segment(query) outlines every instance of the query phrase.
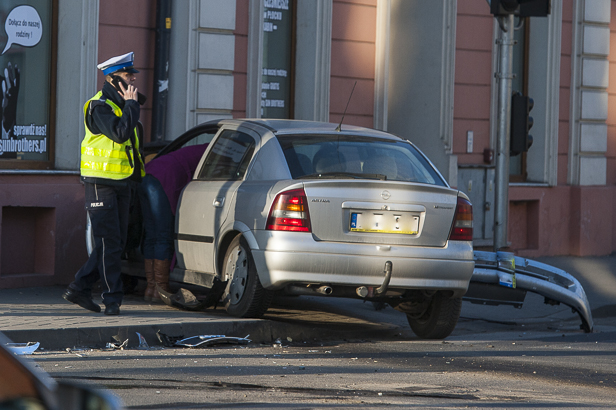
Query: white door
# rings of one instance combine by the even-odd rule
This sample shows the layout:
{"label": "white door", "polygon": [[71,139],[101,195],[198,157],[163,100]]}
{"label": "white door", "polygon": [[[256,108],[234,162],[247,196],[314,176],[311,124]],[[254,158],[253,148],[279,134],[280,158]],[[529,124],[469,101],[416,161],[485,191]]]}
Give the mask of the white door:
{"label": "white door", "polygon": [[229,214],[229,209],[234,206],[235,193],[241,184],[255,149],[256,143],[255,139],[249,135],[236,130],[223,130],[213,142],[199,171],[196,178],[187,185],[183,192],[179,202],[176,218],[176,254],[178,258],[178,265],[188,270],[209,273],[215,273],[215,247],[219,230]]}

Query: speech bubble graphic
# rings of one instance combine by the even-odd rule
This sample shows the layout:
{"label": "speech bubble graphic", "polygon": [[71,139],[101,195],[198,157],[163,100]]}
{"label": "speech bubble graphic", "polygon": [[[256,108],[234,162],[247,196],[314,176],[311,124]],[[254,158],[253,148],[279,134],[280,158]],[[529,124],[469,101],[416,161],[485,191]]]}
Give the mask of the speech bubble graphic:
{"label": "speech bubble graphic", "polygon": [[39,15],[35,8],[26,5],[18,6],[11,10],[5,22],[5,28],[8,38],[7,44],[1,54],[3,54],[14,44],[30,47],[37,45],[40,41],[42,36],[42,23]]}

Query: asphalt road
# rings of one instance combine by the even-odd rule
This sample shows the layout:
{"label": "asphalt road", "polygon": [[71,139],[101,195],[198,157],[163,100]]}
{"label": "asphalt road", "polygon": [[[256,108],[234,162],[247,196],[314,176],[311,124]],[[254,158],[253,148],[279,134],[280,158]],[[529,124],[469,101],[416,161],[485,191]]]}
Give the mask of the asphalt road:
{"label": "asphalt road", "polygon": [[[318,320],[324,328],[322,337],[313,337],[309,340],[282,340],[272,344],[222,345],[199,349],[162,348],[118,350],[76,350],[61,352],[40,352],[33,356],[39,366],[56,378],[90,383],[108,388],[121,397],[129,409],[182,409],[205,408],[262,409],[290,408],[305,409],[332,408],[364,409],[403,408],[613,408],[616,395],[616,328],[611,317],[597,319],[595,333],[587,334],[579,330],[580,319],[566,307],[543,305],[542,298],[529,296],[522,310],[505,307],[490,307],[464,304],[462,318],[451,336],[444,341],[427,341],[416,338],[405,323],[405,316],[390,308],[377,312],[369,303],[344,304],[349,321],[341,320],[346,312],[338,310],[330,319],[327,313],[332,307],[327,299],[311,298],[287,298],[279,300],[269,316],[296,324],[315,322],[314,311],[321,311]],[[335,341],[327,337],[327,327],[348,327],[349,339]],[[361,317],[368,319],[379,314],[383,326],[375,328],[371,320],[361,321]]]}

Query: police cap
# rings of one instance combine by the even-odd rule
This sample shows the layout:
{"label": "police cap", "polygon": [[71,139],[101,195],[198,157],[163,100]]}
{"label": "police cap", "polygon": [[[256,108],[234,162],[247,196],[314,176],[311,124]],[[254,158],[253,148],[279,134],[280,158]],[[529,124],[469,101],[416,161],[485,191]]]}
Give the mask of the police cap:
{"label": "police cap", "polygon": [[140,72],[133,67],[134,56],[132,51],[123,55],[113,57],[109,59],[104,62],[97,65],[98,69],[102,70],[104,75],[108,75],[117,72],[122,72],[137,73]]}

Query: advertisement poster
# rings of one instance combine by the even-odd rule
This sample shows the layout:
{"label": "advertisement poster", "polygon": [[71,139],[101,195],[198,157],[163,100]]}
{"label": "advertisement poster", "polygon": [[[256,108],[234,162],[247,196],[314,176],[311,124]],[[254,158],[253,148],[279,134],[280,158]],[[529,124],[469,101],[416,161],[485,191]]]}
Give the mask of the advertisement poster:
{"label": "advertisement poster", "polygon": [[261,118],[279,118],[288,119],[291,115],[292,64],[293,18],[293,0],[264,0],[263,43],[263,57],[261,101]]}
{"label": "advertisement poster", "polygon": [[52,0],[1,0],[0,5],[0,102],[0,165],[3,159],[13,159],[33,161],[49,161],[49,132],[51,65],[51,34]]}

